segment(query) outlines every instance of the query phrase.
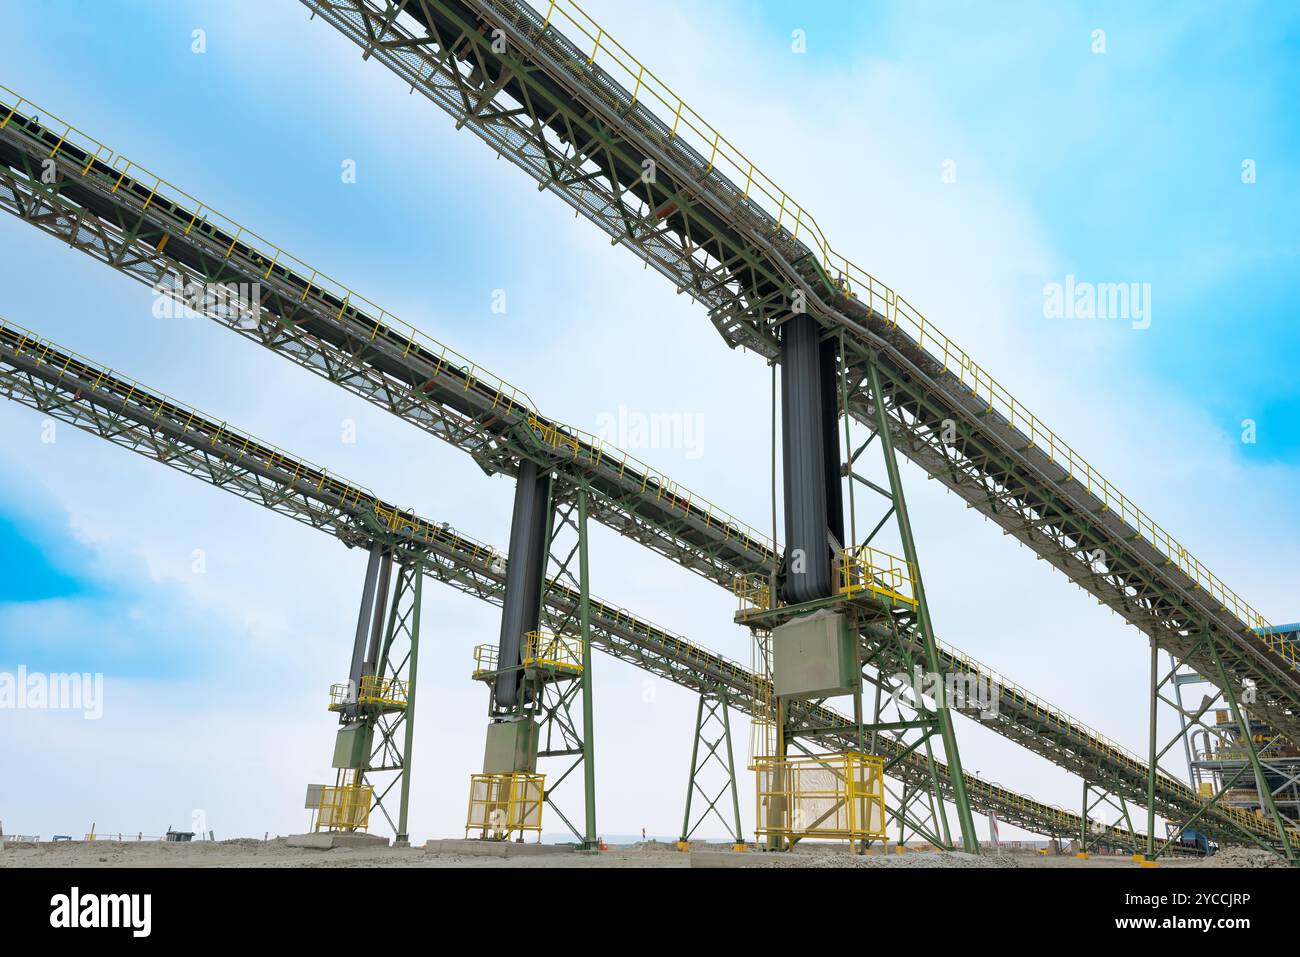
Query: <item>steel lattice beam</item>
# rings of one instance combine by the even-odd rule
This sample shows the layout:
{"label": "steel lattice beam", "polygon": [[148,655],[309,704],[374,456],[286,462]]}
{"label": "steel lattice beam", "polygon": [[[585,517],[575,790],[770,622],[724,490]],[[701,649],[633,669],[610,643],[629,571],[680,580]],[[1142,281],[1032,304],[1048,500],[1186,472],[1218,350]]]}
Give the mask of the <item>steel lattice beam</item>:
{"label": "steel lattice beam", "polygon": [[[206,220],[203,206],[136,177],[133,165],[124,173],[16,111],[0,134],[0,156],[9,166],[0,177],[0,206],[82,251],[169,295],[182,296],[189,283],[253,282],[266,291],[257,316],[207,311],[208,316],[283,356],[469,452],[489,471],[513,472],[525,456],[557,471],[563,486],[591,488],[592,515],[600,521],[726,587],[737,573],[767,573],[772,544],[742,523],[718,521],[716,512],[670,480],[613,456],[539,415],[523,393],[509,389],[472,362],[397,326],[384,312],[349,293],[332,294],[316,272],[291,268],[296,261],[240,228]],[[1113,776],[1127,772],[1107,751],[1089,747],[1100,736],[1066,718],[1087,756],[1083,760]],[[1074,771],[1079,763],[1056,760],[1066,754],[1048,741],[1034,749]],[[47,159],[58,174],[49,184],[40,180]],[[1032,726],[1021,727],[1018,740],[1035,735]]]}
{"label": "steel lattice beam", "polygon": [[[494,548],[385,502],[365,489],[140,385],[12,326],[0,325],[0,395],[335,536],[349,546],[368,546],[376,537],[390,543],[409,560],[420,561],[426,576],[498,605],[504,589],[506,559]],[[772,694],[770,685],[743,667],[594,596],[590,599],[592,645],[608,654],[696,692],[727,695],[736,708],[749,715],[755,697]],[[997,813],[1000,819],[1040,834],[1068,838],[1079,830],[1079,816],[968,775],[965,781],[973,807]],[[851,719],[816,703],[793,703],[791,722],[821,728],[821,741],[844,748],[855,746],[857,726]],[[881,738],[881,754],[894,761],[889,772],[907,788],[932,788],[927,761]],[[548,628],[557,628],[578,613],[580,591],[554,578],[547,585],[543,618]],[[1106,837],[1115,844],[1137,847],[1143,837],[1121,829],[1110,829]],[[947,797],[945,777],[939,783]]]}
{"label": "steel lattice beam", "polygon": [[[775,356],[773,324],[787,314],[795,291],[827,328],[844,332],[854,366],[876,357],[883,373],[895,443],[904,453],[1078,584],[1208,679],[1218,674],[1190,637],[1210,630],[1227,643],[1224,665],[1231,681],[1253,680],[1264,698],[1260,713],[1293,737],[1300,737],[1300,659],[1293,644],[1263,637],[1199,584],[1204,569],[1184,554],[1168,555],[1093,492],[1093,474],[1076,475],[977,392],[988,375],[964,357],[953,367],[899,328],[899,310],[914,313],[891,289],[869,289],[863,302],[829,278],[818,255],[750,196],[749,185],[732,182],[678,132],[679,121],[661,119],[627,88],[595,62],[602,34],[591,51],[578,48],[549,18],[518,0],[302,0],[309,8],[507,158],[705,306],[727,343]],[[852,414],[870,423],[868,390],[858,388],[849,401]],[[945,422],[958,424],[957,441],[939,443]],[[585,171],[583,176],[557,177],[559,168]],[[647,163],[656,171],[653,183],[643,181]],[[1105,554],[1105,570],[1095,568],[1097,554]]]}

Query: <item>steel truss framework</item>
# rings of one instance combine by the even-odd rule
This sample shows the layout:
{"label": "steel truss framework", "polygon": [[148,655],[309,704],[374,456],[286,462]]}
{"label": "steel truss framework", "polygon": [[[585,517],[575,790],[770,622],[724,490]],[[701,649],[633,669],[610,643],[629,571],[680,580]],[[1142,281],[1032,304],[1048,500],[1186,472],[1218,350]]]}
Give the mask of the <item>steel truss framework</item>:
{"label": "steel truss framework", "polygon": [[[937,768],[944,765],[958,817],[962,847],[969,852],[978,853],[979,843],[974,827],[948,702],[939,697],[931,703],[914,690],[904,694],[897,667],[892,674],[884,668],[888,662],[903,662],[901,674],[938,673],[940,664],[909,516],[891,437],[878,417],[876,431],[855,451],[851,419],[842,414],[847,397],[844,364],[840,364],[839,386],[844,433],[842,475],[848,480],[849,540],[860,548],[870,547],[879,533],[892,523],[900,540],[910,580],[911,602],[893,601],[864,613],[858,602],[845,602],[842,609],[863,636],[872,628],[886,636],[879,644],[859,649],[859,665],[866,683],[875,689],[871,722],[863,721],[862,689],[853,694],[854,715],[859,729],[857,747],[863,750],[869,733],[871,754],[884,734],[901,752],[923,755],[931,774],[928,787],[903,785],[893,796],[900,843],[905,843],[908,830],[940,847],[954,846],[944,801],[934,798],[940,792]],[[855,484],[859,482],[888,501],[888,507],[864,540],[858,541]],[[769,625],[785,618],[792,610],[773,606],[767,615],[741,614],[741,621],[754,627],[758,655],[770,655]],[[886,480],[883,486],[860,474],[858,460],[878,436]],[[819,729],[798,727],[782,720],[777,712],[777,755],[784,755],[792,738],[815,739]],[[775,598],[778,569],[774,567],[769,581],[768,598]],[[936,739],[945,764],[935,762]],[[772,400],[775,422],[777,403],[775,377]]]}
{"label": "steel truss framework", "polygon": [[[577,634],[582,646],[582,673],[576,680],[543,682],[539,699],[542,721],[538,758],[557,758],[569,762],[560,775],[549,780],[545,792],[545,802],[554,809],[584,849],[594,849],[598,843],[596,821],[589,570],[589,545],[587,523],[588,493],[584,487],[552,494],[552,509],[547,551],[546,589],[541,599],[544,614],[550,589],[559,586],[579,596],[578,604],[562,617],[554,629],[556,634]],[[554,791],[581,767],[584,815],[581,829],[573,823],[554,800]],[[577,561],[577,574],[572,568]]]}
{"label": "steel truss framework", "polygon": [[[746,845],[741,821],[734,755],[729,715],[730,702],[726,693],[702,691],[699,696],[693,736],[685,806],[679,846],[687,845],[701,824],[712,817],[724,827],[737,850]],[[725,818],[723,804],[730,795],[731,820]],[[697,813],[692,821],[692,806]]]}
{"label": "steel truss framework", "polygon": [[[1148,810],[1146,857],[1154,859],[1166,853],[1186,829],[1210,830],[1201,822],[1216,809],[1225,809],[1236,822],[1255,820],[1253,816],[1226,805],[1225,796],[1245,778],[1247,786],[1254,784],[1260,798],[1261,807],[1279,840],[1266,844],[1250,828],[1238,826],[1240,833],[1272,850],[1279,850],[1292,864],[1296,862],[1296,843],[1300,838],[1300,825],[1280,811],[1266,772],[1278,770],[1269,761],[1272,752],[1279,751],[1284,739],[1275,734],[1257,748],[1248,713],[1231,682],[1223,674],[1223,661],[1213,637],[1206,635],[1199,640],[1206,646],[1205,651],[1220,671],[1220,682],[1213,683],[1180,665],[1173,656],[1168,656],[1167,668],[1161,669],[1158,646],[1152,644],[1150,666],[1150,725],[1149,729],[1150,767],[1158,770],[1160,760],[1180,742],[1184,745],[1190,779],[1197,780],[1192,768],[1193,738],[1197,730],[1219,739],[1221,732],[1205,723],[1205,714],[1220,704],[1226,707],[1245,753],[1239,767],[1208,795],[1199,795],[1201,807],[1187,817],[1168,817],[1170,835],[1166,841],[1157,845],[1153,814]],[[1161,703],[1174,710],[1178,723],[1178,732],[1161,747],[1158,720]],[[1189,684],[1209,685],[1214,692],[1193,707],[1184,702],[1182,688]]]}
{"label": "steel truss framework", "polygon": [[[10,325],[0,325],[0,391],[5,397],[329,534],[350,546],[370,547],[377,524],[391,536],[399,561],[419,559],[424,575],[499,606],[504,588],[505,567],[498,550],[388,503],[362,488],[179,403]],[[753,714],[755,701],[771,697],[771,683],[743,667],[591,595],[589,602],[592,645],[608,654],[693,691],[727,694],[735,707]],[[972,806],[1036,833],[1067,838],[1079,831],[1079,816],[968,775],[964,781]],[[819,728],[818,741],[831,749],[853,748],[860,732],[857,722],[815,702],[793,703],[788,717],[791,725]],[[878,742],[891,776],[913,788],[933,787],[930,763],[882,736]],[[543,624],[556,632],[582,610],[581,593],[553,578],[546,590]],[[1136,846],[1141,836],[1111,827],[1106,838],[1115,845]],[[951,800],[946,766],[934,765],[943,798]]]}
{"label": "steel truss framework", "polygon": [[396,541],[377,523],[368,521],[375,536],[373,544],[398,550],[397,578],[385,618],[383,643],[375,673],[379,678],[400,683],[406,690],[404,706],[395,710],[381,707],[361,708],[360,719],[374,728],[373,747],[359,783],[369,783],[375,788],[371,819],[376,811],[382,814],[399,842],[409,841],[408,820],[411,764],[416,700],[421,598],[424,578],[419,550],[410,548],[408,543]]}
{"label": "steel truss framework", "polygon": [[[1202,706],[1191,707],[1184,698],[1188,686],[1207,686],[1205,680],[1191,671],[1179,671],[1161,682],[1160,702],[1175,707],[1183,732],[1184,751],[1193,787],[1200,793],[1217,793],[1216,781],[1224,781],[1230,786],[1239,785],[1249,759],[1239,739],[1240,726],[1233,720],[1225,698],[1221,693],[1203,697]],[[1289,820],[1294,828],[1300,815],[1300,758],[1296,758],[1294,743],[1277,734],[1264,735],[1262,723],[1256,723],[1250,713],[1249,695],[1243,694],[1240,704],[1252,726],[1251,743],[1258,745],[1257,754],[1266,774],[1279,814]],[[1230,718],[1226,722],[1221,718],[1213,725],[1205,724],[1205,713],[1210,708],[1221,710]],[[1257,803],[1262,791],[1255,782],[1255,798]],[[1170,699],[1167,689],[1172,684],[1175,696]],[[1290,754],[1280,750],[1290,745]],[[1261,814],[1267,807],[1262,804],[1258,810]],[[1201,738],[1199,749],[1196,740],[1198,733]]]}
{"label": "steel truss framework", "polygon": [[1201,675],[1217,683],[1220,673],[1196,639],[1207,632],[1219,640],[1224,674],[1240,688],[1249,680],[1259,689],[1261,716],[1293,739],[1300,737],[1300,658],[1293,643],[1258,633],[1197,581],[1208,573],[1184,553],[1168,555],[1092,490],[1098,477],[1061,466],[1052,447],[995,409],[988,376],[964,355],[937,357],[899,327],[899,315],[920,315],[883,284],[864,290],[865,300],[825,271],[816,253],[798,239],[798,220],[771,214],[715,166],[720,140],[715,137],[710,158],[678,136],[682,108],[673,122],[658,118],[636,94],[654,79],[644,71],[630,92],[596,62],[604,34],[596,31],[594,50],[581,50],[550,19],[555,3],[543,14],[516,0],[302,0],[312,11],[475,134],[605,232],[706,307],[724,340],[771,358],[778,354],[774,327],[796,303],[845,338],[854,381],[849,408],[864,423],[874,418],[864,372],[874,361],[880,369],[896,446],[914,462]]}
{"label": "steel truss framework", "polygon": [[[250,232],[223,230],[196,200],[187,206],[159,187],[120,171],[73,141],[11,108],[0,137],[0,207],[167,295],[181,297],[190,283],[256,282],[264,293],[256,316],[205,309],[203,313],[286,357],[470,452],[489,471],[513,472],[522,456],[552,467],[561,485],[587,484],[592,517],[728,588],[735,573],[766,573],[776,551],[766,538],[737,522],[721,522],[716,512],[670,480],[637,469],[561,429],[534,411],[523,394],[497,383],[488,373],[464,359],[433,348],[414,331],[399,330],[381,320],[385,313],[348,294],[327,292],[327,281],[313,272],[302,274],[286,265],[293,257],[264,250]],[[1070,770],[1101,768],[1088,778],[1132,775],[1133,762],[1099,735],[1035,699],[1030,715],[1021,707],[1006,713],[1025,717],[1012,736]],[[857,392],[867,373],[849,364],[845,376]],[[948,649],[967,672],[983,667]],[[890,398],[885,405],[892,431],[899,415]],[[1189,788],[1173,781],[1179,799]],[[854,393],[847,403],[857,419]]]}

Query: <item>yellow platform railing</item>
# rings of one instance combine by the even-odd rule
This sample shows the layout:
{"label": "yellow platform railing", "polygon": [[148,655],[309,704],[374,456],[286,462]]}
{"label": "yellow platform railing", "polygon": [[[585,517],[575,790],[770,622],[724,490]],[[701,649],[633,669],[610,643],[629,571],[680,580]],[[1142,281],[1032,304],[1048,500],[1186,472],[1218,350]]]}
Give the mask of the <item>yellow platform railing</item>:
{"label": "yellow platform railing", "polygon": [[[405,708],[407,701],[407,683],[404,679],[388,678],[375,675],[363,675],[355,696],[355,704],[395,708]],[[335,710],[354,701],[352,682],[333,683],[330,689],[330,709]]]}
{"label": "yellow platform railing", "polygon": [[399,708],[404,708],[407,703],[408,686],[404,679],[374,675],[364,675],[361,680],[358,697],[359,703]]}
{"label": "yellow platform railing", "polygon": [[770,609],[770,579],[755,575],[734,575],[732,589],[738,601],[738,612],[741,616]]}
{"label": "yellow platform railing", "polygon": [[473,654],[475,663],[473,675],[476,679],[482,675],[498,671],[498,647],[494,644],[480,644],[474,648]]}
{"label": "yellow platform railing", "polygon": [[373,786],[362,783],[361,772],[344,769],[339,772],[336,785],[321,785],[320,802],[316,809],[314,830],[344,831],[367,830],[373,799]]}
{"label": "yellow platform railing", "polygon": [[757,803],[756,832],[760,841],[769,837],[778,837],[788,842],[806,838],[836,839],[853,841],[884,838],[886,825],[883,758],[856,752],[844,752],[809,756],[763,757],[755,761]]}
{"label": "yellow platform railing", "polygon": [[573,673],[581,673],[583,669],[581,640],[544,631],[533,631],[525,635],[523,658],[523,665],[528,668],[536,668]]}
{"label": "yellow platform railing", "polygon": [[511,836],[528,831],[541,832],[542,814],[545,797],[544,775],[526,772],[471,775],[470,796],[467,815],[466,834],[477,831],[483,840],[508,840]]}
{"label": "yellow platform railing", "polygon": [[895,599],[911,606],[916,606],[914,569],[904,560],[871,546],[864,545],[843,549],[840,554],[839,569],[839,590],[850,597],[864,591]]}

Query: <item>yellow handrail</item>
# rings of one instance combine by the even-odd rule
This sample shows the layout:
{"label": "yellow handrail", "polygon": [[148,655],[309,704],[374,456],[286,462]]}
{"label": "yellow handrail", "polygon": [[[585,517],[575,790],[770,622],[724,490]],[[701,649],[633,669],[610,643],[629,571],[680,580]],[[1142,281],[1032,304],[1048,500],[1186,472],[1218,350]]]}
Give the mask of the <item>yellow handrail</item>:
{"label": "yellow handrail", "polygon": [[540,668],[577,673],[582,672],[582,642],[578,639],[545,631],[533,631],[525,634],[523,665],[528,668]]}

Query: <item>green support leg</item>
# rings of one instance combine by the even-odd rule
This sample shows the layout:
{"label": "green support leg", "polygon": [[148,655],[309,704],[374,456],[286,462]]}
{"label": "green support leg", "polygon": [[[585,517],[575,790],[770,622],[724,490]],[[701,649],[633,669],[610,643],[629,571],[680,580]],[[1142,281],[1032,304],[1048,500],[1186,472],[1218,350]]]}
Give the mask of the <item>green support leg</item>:
{"label": "green support leg", "polygon": [[1278,829],[1285,856],[1289,863],[1296,864],[1296,858],[1289,837],[1285,820],[1278,810],[1254,745],[1247,717],[1239,707],[1235,690],[1211,637],[1207,634],[1205,640],[1220,678],[1220,685],[1231,709],[1234,721],[1238,724],[1256,780],[1261,799]]}
{"label": "green support leg", "polygon": [[1149,738],[1149,751],[1147,793],[1147,827],[1146,858],[1153,861],[1156,857],[1155,830],[1155,793],[1159,759],[1157,725],[1159,676],[1158,671],[1158,650],[1156,642],[1152,638],[1151,643],[1150,672]]}
{"label": "green support leg", "polygon": [[685,843],[688,839],[690,831],[690,817],[693,795],[695,788],[695,778],[698,761],[698,750],[704,718],[704,696],[702,693],[698,698],[697,717],[693,739],[691,763],[687,786],[687,793],[683,823],[679,839],[679,843]]}
{"label": "green support leg", "polygon": [[400,787],[399,823],[396,838],[397,842],[409,842],[408,815],[416,700],[418,652],[423,573],[419,563],[410,565],[409,573],[414,576],[413,604],[408,673],[407,703],[405,717],[402,781]]}
{"label": "green support leg", "polygon": [[579,530],[580,625],[582,647],[583,745],[585,824],[584,847],[591,850],[597,846],[594,752],[594,722],[592,692],[592,670],[588,530],[587,516],[588,510],[587,491],[581,488],[578,494]]}
{"label": "green support leg", "polygon": [[1089,808],[1088,803],[1088,794],[1089,788],[1087,780],[1083,782],[1081,813],[1080,836],[1079,853],[1087,853],[1087,837],[1088,815]]}
{"label": "green support leg", "polygon": [[[878,369],[873,361],[868,367],[878,436],[882,440],[885,462],[895,506],[898,527],[905,557],[914,578],[914,596],[917,601],[918,623],[921,628],[928,668],[935,675],[941,674],[932,625],[925,596],[919,564],[891,435],[888,427]],[[975,830],[950,711],[946,702],[941,702],[937,715],[948,768],[954,803],[957,809],[964,850],[973,854],[979,854],[979,841]]]}
{"label": "green support leg", "polygon": [[733,803],[734,826],[735,842],[738,848],[743,846],[744,840],[740,813],[739,800],[729,719],[729,701],[724,695],[721,699],[721,707],[723,712],[724,728],[727,750],[728,767]]}

